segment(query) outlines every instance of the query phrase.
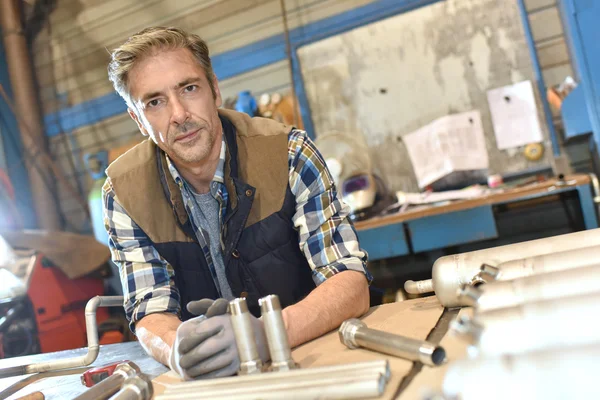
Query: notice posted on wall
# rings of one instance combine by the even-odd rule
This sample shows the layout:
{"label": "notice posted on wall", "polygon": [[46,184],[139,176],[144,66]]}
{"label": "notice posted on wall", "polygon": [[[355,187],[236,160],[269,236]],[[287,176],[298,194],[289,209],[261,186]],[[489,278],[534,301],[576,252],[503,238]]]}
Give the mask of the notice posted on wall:
{"label": "notice posted on wall", "polygon": [[519,83],[494,89],[487,92],[487,96],[489,105],[498,149],[502,150],[507,149],[524,146],[530,143],[536,143],[544,141],[539,120],[537,107],[531,81],[524,81]]}
{"label": "notice posted on wall", "polygon": [[403,140],[406,146],[415,172],[419,187],[423,188],[433,183],[439,179],[455,171],[464,171],[485,169],[489,168],[489,162],[482,125],[480,111],[475,110],[468,112],[442,117],[415,131],[403,136]]}

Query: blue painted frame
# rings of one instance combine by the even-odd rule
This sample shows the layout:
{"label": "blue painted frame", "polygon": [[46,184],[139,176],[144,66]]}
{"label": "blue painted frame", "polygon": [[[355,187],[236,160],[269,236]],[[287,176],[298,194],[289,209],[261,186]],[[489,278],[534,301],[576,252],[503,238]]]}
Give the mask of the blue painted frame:
{"label": "blue painted frame", "polygon": [[[296,90],[298,94],[305,128],[312,136],[314,131],[307,99],[304,90],[296,50],[300,46],[357,28],[373,22],[442,0],[375,0],[369,4],[290,30],[289,35],[292,52],[292,65]],[[287,59],[285,37],[283,33],[212,57],[213,68],[217,76],[222,80],[263,67],[270,64]],[[87,101],[45,116],[46,135],[53,136],[98,122],[126,111],[126,105],[115,92]]]}

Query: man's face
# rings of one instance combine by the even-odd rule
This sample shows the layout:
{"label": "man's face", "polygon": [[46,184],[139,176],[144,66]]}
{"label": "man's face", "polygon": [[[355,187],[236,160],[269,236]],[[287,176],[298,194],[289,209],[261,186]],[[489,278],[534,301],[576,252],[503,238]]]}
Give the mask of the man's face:
{"label": "man's face", "polygon": [[147,135],[177,163],[192,167],[206,159],[211,152],[221,131],[221,125],[217,111],[221,103],[221,97],[216,80],[214,83],[216,96],[214,97],[204,70],[188,49],[177,49],[176,50],[160,51],[141,60],[129,73],[129,86],[131,99],[137,111],[129,110],[131,117],[135,120],[143,134]]}

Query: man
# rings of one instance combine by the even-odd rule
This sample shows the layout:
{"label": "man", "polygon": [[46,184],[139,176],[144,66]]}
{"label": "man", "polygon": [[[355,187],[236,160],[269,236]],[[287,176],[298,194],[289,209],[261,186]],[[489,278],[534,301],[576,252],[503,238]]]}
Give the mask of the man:
{"label": "man", "polygon": [[258,298],[277,293],[284,308],[283,315],[291,347],[296,346],[336,328],[343,320],[364,314],[369,308],[368,282],[371,278],[365,267],[366,255],[359,247],[355,232],[348,218],[348,209],[338,197],[332,180],[322,158],[305,132],[285,126],[277,122],[220,109],[222,99],[206,45],[199,37],[174,28],[147,28],[134,35],[113,52],[108,76],[128,106],[128,111],[142,133],[149,138],[116,160],[107,170],[108,177],[104,187],[105,220],[113,259],[119,266],[125,299],[124,305],[131,327],[148,353],[187,379],[233,375],[239,367],[239,359],[229,319],[225,313],[227,300],[246,296],[251,311],[262,361],[268,360],[263,324],[259,317]]}

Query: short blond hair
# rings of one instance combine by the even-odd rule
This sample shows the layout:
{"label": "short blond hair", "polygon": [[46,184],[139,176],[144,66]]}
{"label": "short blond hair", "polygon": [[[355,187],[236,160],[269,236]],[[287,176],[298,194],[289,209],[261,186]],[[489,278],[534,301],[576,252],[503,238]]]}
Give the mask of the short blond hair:
{"label": "short blond hair", "polygon": [[108,76],[115,89],[126,102],[130,108],[134,108],[129,95],[128,74],[138,61],[161,50],[171,50],[183,48],[190,50],[205,72],[214,98],[216,98],[214,83],[215,77],[207,44],[197,35],[188,33],[178,28],[172,27],[149,27],[129,37],[126,42],[111,52],[111,60],[108,66]]}

